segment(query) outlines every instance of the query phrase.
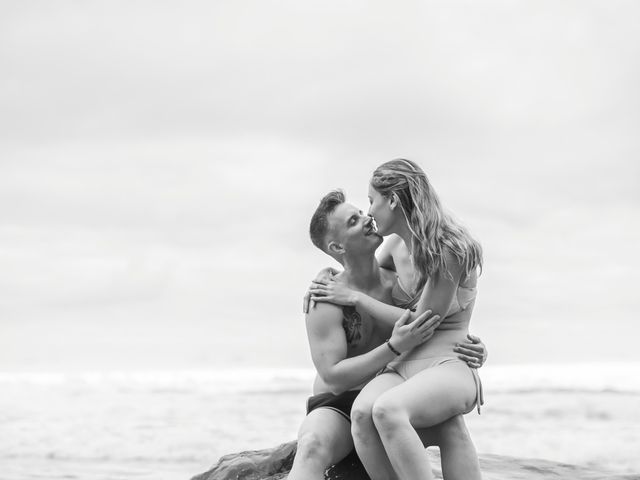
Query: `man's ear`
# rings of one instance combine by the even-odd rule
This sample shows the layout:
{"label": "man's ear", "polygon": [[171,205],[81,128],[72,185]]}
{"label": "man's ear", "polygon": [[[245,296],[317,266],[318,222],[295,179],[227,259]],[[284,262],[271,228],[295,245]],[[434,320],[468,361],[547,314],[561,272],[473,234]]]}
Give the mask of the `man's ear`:
{"label": "man's ear", "polygon": [[345,253],[345,251],[344,247],[340,244],[334,241],[330,241],[328,245],[328,249],[330,253],[337,255],[341,255]]}

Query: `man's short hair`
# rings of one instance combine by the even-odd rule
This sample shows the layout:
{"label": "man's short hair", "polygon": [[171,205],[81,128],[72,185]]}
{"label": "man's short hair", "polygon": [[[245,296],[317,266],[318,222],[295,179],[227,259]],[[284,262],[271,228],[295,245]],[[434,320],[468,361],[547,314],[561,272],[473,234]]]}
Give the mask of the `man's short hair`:
{"label": "man's short hair", "polygon": [[326,253],[328,253],[325,243],[327,234],[329,230],[328,216],[335,210],[337,206],[345,202],[345,193],[341,190],[337,189],[330,192],[322,198],[319,205],[313,215],[310,224],[310,236],[314,245]]}

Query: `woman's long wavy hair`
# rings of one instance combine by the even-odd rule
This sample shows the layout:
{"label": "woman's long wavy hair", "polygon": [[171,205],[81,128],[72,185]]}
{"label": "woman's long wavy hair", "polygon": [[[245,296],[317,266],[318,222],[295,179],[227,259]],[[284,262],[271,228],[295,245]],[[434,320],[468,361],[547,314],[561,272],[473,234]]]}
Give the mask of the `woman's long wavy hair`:
{"label": "woman's long wavy hair", "polygon": [[396,194],[412,235],[411,250],[414,266],[418,274],[416,291],[422,289],[430,276],[437,272],[445,272],[450,276],[446,263],[446,251],[451,252],[463,266],[466,276],[478,267],[482,270],[482,247],[471,235],[465,227],[461,225],[449,214],[445,212],[437,195],[424,172],[415,162],[404,159],[395,159],[381,165],[373,173],[371,184],[379,193],[386,197]]}

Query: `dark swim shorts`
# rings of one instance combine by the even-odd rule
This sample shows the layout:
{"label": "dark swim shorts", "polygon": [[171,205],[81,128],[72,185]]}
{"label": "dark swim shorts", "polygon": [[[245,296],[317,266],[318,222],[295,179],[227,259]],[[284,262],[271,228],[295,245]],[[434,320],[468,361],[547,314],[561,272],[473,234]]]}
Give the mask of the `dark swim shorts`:
{"label": "dark swim shorts", "polygon": [[350,421],[350,415],[352,406],[356,397],[357,397],[361,390],[349,390],[337,395],[330,393],[323,393],[309,397],[307,401],[307,414],[319,408],[328,408],[333,410],[340,414],[348,421]]}

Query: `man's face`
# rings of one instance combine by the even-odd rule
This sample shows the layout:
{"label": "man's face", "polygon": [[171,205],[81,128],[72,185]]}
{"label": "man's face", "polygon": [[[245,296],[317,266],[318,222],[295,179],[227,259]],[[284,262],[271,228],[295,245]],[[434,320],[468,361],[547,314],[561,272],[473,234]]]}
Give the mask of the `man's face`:
{"label": "man's face", "polygon": [[365,214],[355,206],[346,202],[338,205],[329,218],[330,231],[329,238],[344,248],[346,252],[353,253],[374,253],[376,249],[382,242],[382,237],[377,234],[372,217]]}

